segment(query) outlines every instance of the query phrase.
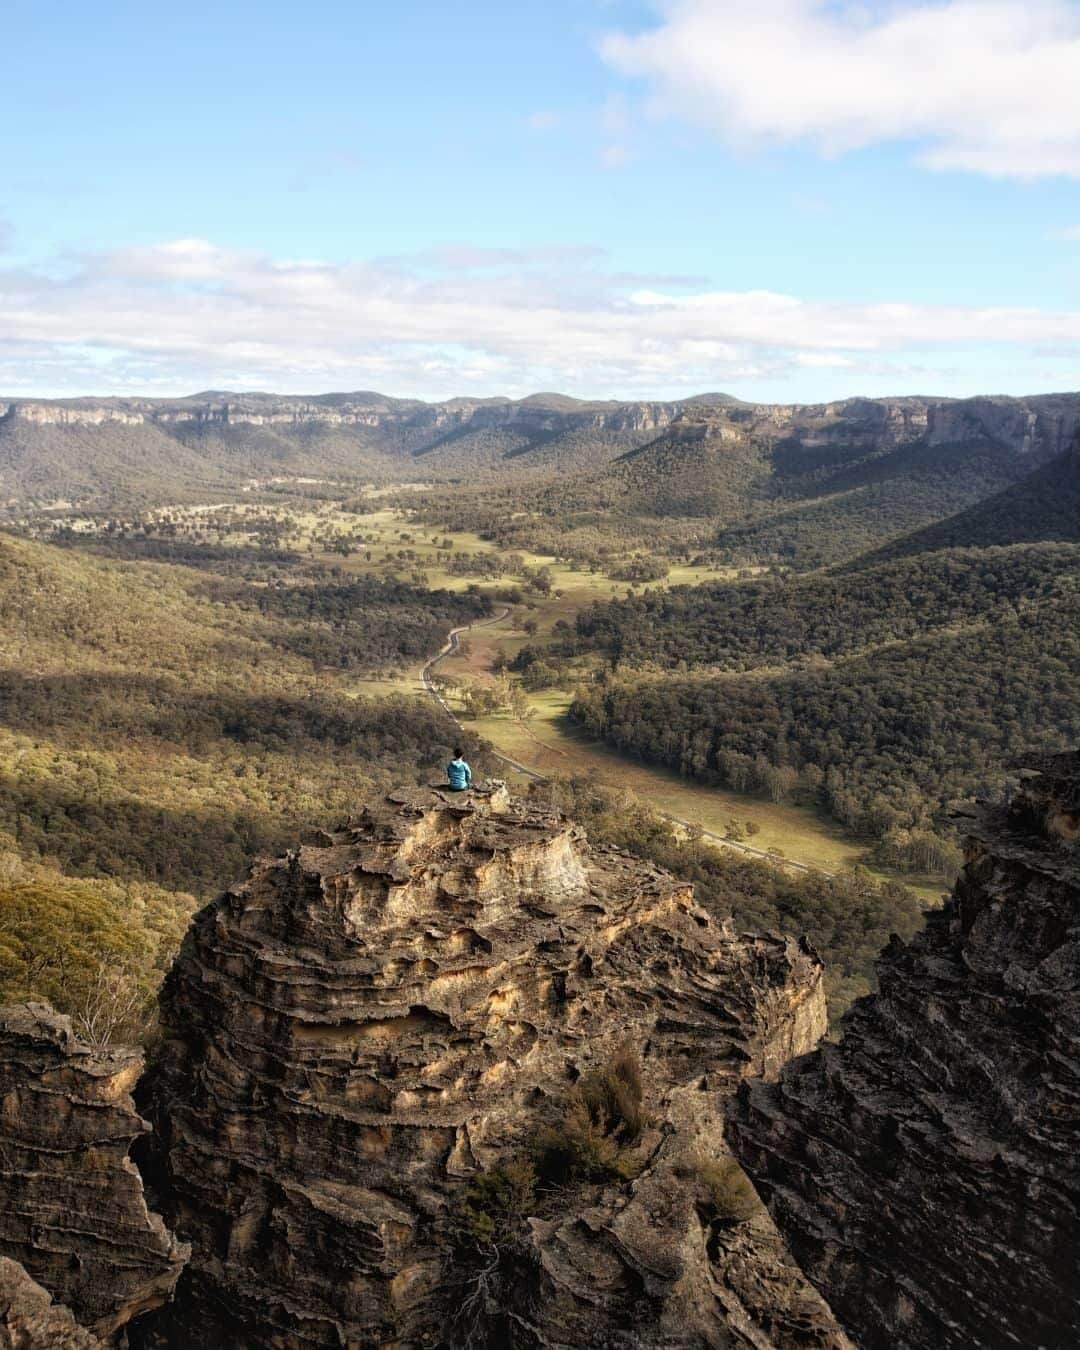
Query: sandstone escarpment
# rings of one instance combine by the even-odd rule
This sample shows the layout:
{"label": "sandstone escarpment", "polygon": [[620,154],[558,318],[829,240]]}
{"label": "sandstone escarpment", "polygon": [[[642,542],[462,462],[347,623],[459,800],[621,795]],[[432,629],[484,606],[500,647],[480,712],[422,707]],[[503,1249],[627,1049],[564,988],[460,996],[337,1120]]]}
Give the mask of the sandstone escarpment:
{"label": "sandstone escarpment", "polygon": [[729,1138],[798,1260],[861,1347],[1066,1347],[1080,1343],[1080,1282],[1076,1279],[1080,1222],[1080,755],[1045,759],[1010,804],[986,809],[971,817],[965,867],[949,902],[908,946],[895,939],[878,963],[880,993],[857,1004],[843,1024],[842,1039],[788,1066],[777,1082],[743,1084],[729,1124]]}
{"label": "sandstone escarpment", "polygon": [[[167,1042],[146,1086],[164,1147],[162,1186],[168,1217],[193,1244],[193,1258],[157,1334],[175,1346],[427,1346],[464,1343],[460,1318],[468,1311],[470,1344],[549,1346],[846,1345],[827,1309],[795,1268],[763,1211],[743,1225],[731,1219],[710,1169],[722,1151],[722,1106],[745,1074],[767,1074],[814,1044],[826,1026],[820,963],[809,948],[787,939],[739,937],[696,907],[690,887],[616,850],[590,847],[578,826],[511,801],[503,790],[454,795],[424,789],[401,792],[283,859],[268,861],[198,916],[163,992]],[[514,1174],[539,1124],[558,1117],[559,1102],[620,1053],[640,1060],[644,1124],[614,1176],[524,1204],[506,1232],[462,1231],[455,1209],[474,1187]]]}
{"label": "sandstone escarpment", "polygon": [[16,1262],[0,1257],[0,1350],[93,1350],[103,1344],[98,1338],[77,1324],[70,1310],[53,1302],[49,1294]]}
{"label": "sandstone escarpment", "polygon": [[175,1284],[186,1253],[146,1205],[141,1177],[128,1155],[134,1140],[148,1129],[134,1109],[130,1093],[142,1069],[142,1054],[127,1050],[94,1050],[74,1036],[69,1020],[40,1005],[26,1004],[0,1010],[0,1254],[24,1267],[29,1276],[74,1313],[79,1322],[103,1337],[166,1300]]}

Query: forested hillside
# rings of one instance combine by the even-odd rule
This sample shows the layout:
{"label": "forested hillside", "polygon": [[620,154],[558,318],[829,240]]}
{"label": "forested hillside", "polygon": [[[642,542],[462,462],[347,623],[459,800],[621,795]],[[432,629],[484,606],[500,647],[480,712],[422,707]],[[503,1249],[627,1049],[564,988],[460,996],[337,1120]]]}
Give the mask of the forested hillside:
{"label": "forested hillside", "polygon": [[777,562],[801,571],[850,560],[874,547],[949,516],[1020,480],[1031,469],[1010,450],[987,441],[957,446],[905,446],[884,455],[864,457],[825,474],[777,473],[773,480],[774,502],[754,518],[722,523],[712,543],[723,560],[734,563]]}
{"label": "forested hillside", "polygon": [[[458,733],[434,703],[414,696],[357,698],[348,683],[352,669],[414,660],[417,650],[436,651],[449,625],[486,610],[487,598],[428,593],[392,583],[349,583],[328,574],[290,591],[268,589],[161,564],[117,564],[0,535],[0,853],[0,993],[22,997],[30,988],[77,1012],[74,1001],[90,996],[106,953],[130,973],[124,989],[148,989],[194,905],[242,874],[255,855],[292,846],[305,829],[347,816],[371,792],[438,774]],[[485,755],[473,740],[469,750],[482,773]]]}
{"label": "forested hillside", "polygon": [[[958,441],[931,441],[917,425],[898,430],[827,417],[779,429],[768,420],[727,408],[688,410],[643,445],[600,467],[587,463],[525,482],[492,482],[480,490],[463,484],[410,497],[410,504],[426,522],[475,531],[505,547],[546,550],[568,558],[601,560],[637,547],[676,556],[708,556],[716,565],[775,566],[802,572],[850,561],[928,528],[1014,487],[1018,491],[1044,460],[1037,454],[1020,454],[1007,439],[997,439],[979,423],[970,426],[956,418]],[[1041,538],[1038,534],[1005,534],[997,542]]]}
{"label": "forested hillside", "polygon": [[820,657],[834,658],[857,651],[982,621],[1011,619],[1041,600],[1074,591],[1080,583],[1080,545],[1050,543],[1006,547],[956,549],[834,573],[676,587],[591,606],[576,617],[576,637],[563,642],[564,655],[597,650],[612,667],[675,669],[706,666],[732,672]]}
{"label": "forested hillside", "polygon": [[1042,540],[1080,541],[1080,447],[1080,442],[1069,451],[1037,469],[1014,485],[966,510],[904,538],[863,560],[863,565],[881,558],[910,556],[955,547],[987,547]]}
{"label": "forested hillside", "polygon": [[0,400],[0,502],[17,509],[66,502],[92,510],[129,509],[224,495],[286,480],[331,480],[346,484],[410,482],[509,482],[555,474],[552,496],[538,506],[542,517],[595,508],[640,516],[713,518],[723,533],[753,524],[761,497],[799,508],[785,525],[778,505],[749,536],[721,534],[720,546],[738,553],[796,558],[812,542],[816,516],[802,524],[802,515],[815,508],[845,526],[849,555],[873,544],[873,514],[891,538],[979,500],[1064,450],[1080,421],[1080,397],[1068,395],[1020,400],[853,399],[819,406],[752,405],[716,393],[672,402],[586,402],[555,394],[452,400],[431,404],[366,391],[308,396],[212,392],[176,399]]}
{"label": "forested hillside", "polygon": [[798,670],[713,677],[699,675],[653,678],[622,675],[606,685],[582,688],[571,714],[585,729],[621,749],[706,781],[815,802],[851,829],[877,840],[880,860],[929,869],[938,865],[947,804],[997,779],[1018,755],[1041,749],[1067,748],[1080,740],[1080,593],[1074,573],[1047,595],[949,633],[887,643],[869,652]]}

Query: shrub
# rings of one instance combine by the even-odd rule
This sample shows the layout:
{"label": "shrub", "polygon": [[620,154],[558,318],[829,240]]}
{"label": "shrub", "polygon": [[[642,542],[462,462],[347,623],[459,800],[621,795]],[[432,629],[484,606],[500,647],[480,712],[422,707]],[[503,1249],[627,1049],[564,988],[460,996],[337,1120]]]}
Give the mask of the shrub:
{"label": "shrub", "polygon": [[731,1223],[740,1223],[749,1220],[761,1207],[762,1203],[749,1180],[732,1157],[700,1158],[694,1161],[690,1174],[700,1185],[704,1193],[707,1207],[715,1218]]}
{"label": "shrub", "polygon": [[588,1073],[566,1094],[558,1119],[537,1129],[529,1146],[540,1186],[556,1187],[583,1182],[593,1182],[633,1175],[637,1162],[628,1152],[639,1139],[645,1123],[641,1069],[636,1053],[628,1047],[621,1048],[607,1067]]}
{"label": "shrub", "polygon": [[498,1246],[507,1233],[535,1207],[536,1173],[528,1157],[520,1156],[476,1176],[456,1199],[451,1209],[451,1220],[459,1238],[481,1244]]}

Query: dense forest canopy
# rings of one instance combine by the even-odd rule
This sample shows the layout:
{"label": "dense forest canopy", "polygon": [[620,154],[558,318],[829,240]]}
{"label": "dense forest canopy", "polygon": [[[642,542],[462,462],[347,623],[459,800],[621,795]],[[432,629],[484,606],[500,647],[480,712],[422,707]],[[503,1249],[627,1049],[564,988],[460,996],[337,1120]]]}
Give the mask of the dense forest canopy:
{"label": "dense forest canopy", "polygon": [[876,650],[800,670],[724,676],[688,675],[661,678],[624,675],[580,691],[570,713],[585,729],[622,750],[706,781],[817,803],[849,828],[879,841],[887,858],[915,833],[946,830],[946,806],[1000,777],[1012,759],[1041,748],[1067,748],[1080,740],[1080,592],[1073,576],[1067,589],[951,633],[887,643]]}
{"label": "dense forest canopy", "polygon": [[697,666],[739,671],[814,656],[833,658],[855,651],[973,623],[1013,617],[1041,601],[1075,590],[1080,582],[1080,545],[1050,543],[1009,547],[955,549],[833,574],[675,587],[593,605],[576,616],[576,639],[563,642],[566,654],[596,649],[616,666],[676,669]]}

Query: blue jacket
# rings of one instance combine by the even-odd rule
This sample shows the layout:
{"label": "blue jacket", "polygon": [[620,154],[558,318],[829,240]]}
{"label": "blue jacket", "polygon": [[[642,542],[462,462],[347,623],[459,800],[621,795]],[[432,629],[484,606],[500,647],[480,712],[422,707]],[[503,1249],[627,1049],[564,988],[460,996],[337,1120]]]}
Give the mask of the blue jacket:
{"label": "blue jacket", "polygon": [[452,759],[447,767],[447,774],[450,787],[456,790],[462,790],[471,786],[472,776],[470,765],[463,759]]}

